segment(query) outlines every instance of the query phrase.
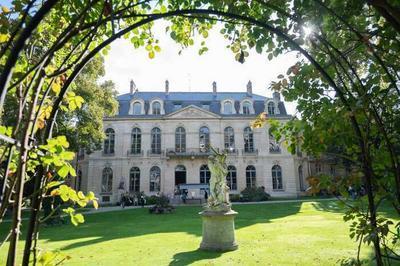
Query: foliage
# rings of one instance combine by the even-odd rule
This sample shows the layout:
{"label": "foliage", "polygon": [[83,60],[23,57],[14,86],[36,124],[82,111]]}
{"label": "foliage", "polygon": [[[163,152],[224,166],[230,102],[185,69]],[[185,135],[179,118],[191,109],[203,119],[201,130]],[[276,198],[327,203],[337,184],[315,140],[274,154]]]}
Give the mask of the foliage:
{"label": "foliage", "polygon": [[241,201],[245,202],[249,202],[266,201],[270,199],[270,195],[267,193],[265,191],[264,187],[247,187],[242,191],[241,192]]}
{"label": "foliage", "polygon": [[[71,149],[77,152],[80,148],[89,153],[100,148],[104,137],[103,122],[103,118],[114,115],[117,111],[118,105],[115,97],[116,93],[115,87],[113,81],[106,81],[99,85],[98,79],[104,75],[104,63],[102,57],[96,57],[84,68],[72,85],[69,94],[78,95],[84,99],[84,103],[82,107],[77,108],[72,111],[62,112],[57,117],[57,133],[66,136],[71,144]],[[68,105],[75,104],[72,100],[68,100]]]}
{"label": "foliage", "polygon": [[162,194],[160,195],[158,195],[150,197],[151,198],[154,200],[154,206],[150,207],[149,209],[149,213],[156,214],[171,213],[175,208],[171,205],[169,204],[170,202],[168,197]]}

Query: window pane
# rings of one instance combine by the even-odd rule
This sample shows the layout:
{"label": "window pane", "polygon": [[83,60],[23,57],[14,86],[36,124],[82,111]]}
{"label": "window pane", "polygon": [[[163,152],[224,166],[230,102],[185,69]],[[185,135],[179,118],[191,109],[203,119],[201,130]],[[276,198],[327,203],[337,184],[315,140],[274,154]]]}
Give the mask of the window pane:
{"label": "window pane", "polygon": [[152,105],[152,111],[154,115],[158,115],[161,114],[161,104],[158,102],[154,102]]}
{"label": "window pane", "polygon": [[246,127],[244,130],[244,146],[245,152],[253,152],[254,150],[254,146],[253,133],[250,127]]}
{"label": "window pane", "polygon": [[142,106],[141,103],[137,102],[135,104],[134,102],[133,110],[133,114],[136,115],[140,115],[142,110]]}
{"label": "window pane", "polygon": [[226,101],[225,103],[224,101],[224,114],[232,114],[233,112],[232,107],[233,109],[232,103],[230,101]]}
{"label": "window pane", "polygon": [[209,151],[210,141],[209,129],[206,127],[201,127],[199,131],[199,141],[200,151],[204,152]]}

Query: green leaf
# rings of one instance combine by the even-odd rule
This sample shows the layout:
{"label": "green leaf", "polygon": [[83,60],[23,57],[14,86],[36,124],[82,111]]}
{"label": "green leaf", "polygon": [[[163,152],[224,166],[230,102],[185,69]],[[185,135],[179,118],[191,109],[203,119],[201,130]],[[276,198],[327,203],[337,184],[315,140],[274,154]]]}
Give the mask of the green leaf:
{"label": "green leaf", "polygon": [[70,168],[69,166],[65,164],[66,165],[64,165],[60,168],[59,168],[57,172],[59,176],[65,178],[68,174],[70,172]]}
{"label": "green leaf", "polygon": [[152,59],[156,56],[155,55],[154,51],[150,51],[148,54],[148,56],[151,60]]}

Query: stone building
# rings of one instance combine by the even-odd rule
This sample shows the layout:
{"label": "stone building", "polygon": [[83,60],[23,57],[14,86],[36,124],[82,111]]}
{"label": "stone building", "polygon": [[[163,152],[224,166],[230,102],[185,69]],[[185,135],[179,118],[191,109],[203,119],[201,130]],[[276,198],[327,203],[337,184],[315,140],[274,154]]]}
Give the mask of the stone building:
{"label": "stone building", "polygon": [[142,191],[148,196],[159,192],[172,196],[178,184],[199,184],[208,182],[210,175],[206,160],[210,154],[209,145],[218,149],[227,151],[228,155],[227,159],[228,169],[227,183],[233,194],[238,193],[248,186],[264,187],[266,191],[272,195],[281,197],[296,196],[305,189],[306,161],[301,157],[291,155],[282,144],[276,142],[268,133],[268,126],[251,130],[250,125],[259,113],[266,112],[269,116],[284,122],[291,118],[287,113],[283,102],[278,92],[273,93],[273,98],[268,98],[252,93],[252,85],[249,80],[246,92],[217,92],[217,86],[214,81],[211,92],[170,92],[167,80],[164,92],[143,92],[137,90],[132,80],[130,93],[118,96],[119,112],[116,116],[104,118],[104,127],[106,138],[102,149],[91,154],[79,154],[78,159],[78,173],[76,188],[85,191],[94,191],[102,203],[116,203],[123,191],[138,192]]}

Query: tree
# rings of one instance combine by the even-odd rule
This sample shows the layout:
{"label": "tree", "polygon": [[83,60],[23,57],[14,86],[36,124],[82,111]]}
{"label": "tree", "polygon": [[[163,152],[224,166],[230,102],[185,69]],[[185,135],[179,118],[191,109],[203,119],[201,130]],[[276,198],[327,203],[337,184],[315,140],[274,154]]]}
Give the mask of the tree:
{"label": "tree", "polygon": [[70,149],[77,152],[80,148],[89,153],[100,148],[104,137],[103,128],[103,117],[112,116],[117,112],[118,104],[116,97],[117,92],[113,81],[106,81],[99,85],[97,80],[104,75],[104,65],[102,57],[96,57],[85,67],[77,78],[72,86],[71,91],[85,99],[82,108],[76,109],[72,112],[64,112],[57,116],[57,134],[66,136],[70,144]]}

